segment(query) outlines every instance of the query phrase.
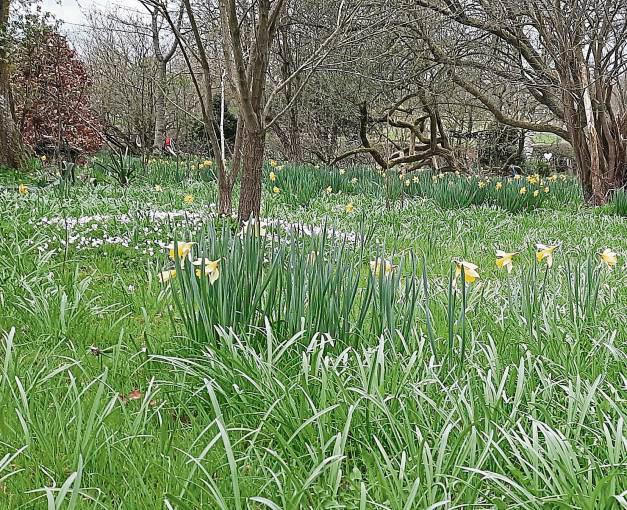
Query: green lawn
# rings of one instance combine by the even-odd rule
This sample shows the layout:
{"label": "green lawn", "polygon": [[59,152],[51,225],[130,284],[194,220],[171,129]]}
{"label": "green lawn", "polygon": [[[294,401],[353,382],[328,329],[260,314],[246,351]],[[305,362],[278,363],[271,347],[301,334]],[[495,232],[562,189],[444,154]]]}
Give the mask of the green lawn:
{"label": "green lawn", "polygon": [[[0,508],[221,509],[290,509],[565,508],[598,509],[627,508],[627,264],[627,219],[582,206],[570,188],[552,190],[543,203],[513,214],[493,205],[487,197],[481,206],[454,207],[428,185],[432,176],[406,186],[381,180],[360,169],[328,177],[299,176],[304,170],[286,168],[264,183],[264,236],[257,237],[251,229],[243,235],[233,221],[215,218],[216,186],[208,180],[162,183],[162,192],[146,181],[123,189],[114,185],[32,188],[26,194],[0,189]],[[219,279],[197,278],[189,261],[169,260],[166,245],[172,241],[194,241],[193,255],[219,261]],[[460,276],[453,286],[454,257],[476,264],[481,278],[466,285]],[[495,267],[495,249],[517,252],[512,273]],[[535,259],[536,243],[557,246],[552,267]],[[597,254],[608,247],[619,254],[612,272]],[[375,275],[369,267],[380,256],[395,266]],[[160,284],[158,274],[173,267],[178,275],[167,285]],[[461,183],[455,197],[480,181]],[[386,191],[395,200],[386,208]]]}

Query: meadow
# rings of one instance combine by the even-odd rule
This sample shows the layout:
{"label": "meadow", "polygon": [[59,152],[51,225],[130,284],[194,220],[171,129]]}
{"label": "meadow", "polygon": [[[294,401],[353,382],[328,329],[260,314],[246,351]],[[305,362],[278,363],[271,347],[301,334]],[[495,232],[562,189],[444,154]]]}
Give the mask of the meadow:
{"label": "meadow", "polygon": [[555,175],[500,178],[431,173],[383,174],[362,166],[330,169],[268,163],[264,172],[263,220],[243,226],[216,214],[216,188],[210,165],[201,160],[176,163],[155,160],[135,169],[130,186],[121,186],[102,175],[107,164],[89,166],[85,184],[39,187],[35,179],[9,175],[0,185],[0,508],[21,509],[342,509],[627,509],[627,199],[620,192],[612,204],[596,209],[583,206],[579,186],[569,177]]}

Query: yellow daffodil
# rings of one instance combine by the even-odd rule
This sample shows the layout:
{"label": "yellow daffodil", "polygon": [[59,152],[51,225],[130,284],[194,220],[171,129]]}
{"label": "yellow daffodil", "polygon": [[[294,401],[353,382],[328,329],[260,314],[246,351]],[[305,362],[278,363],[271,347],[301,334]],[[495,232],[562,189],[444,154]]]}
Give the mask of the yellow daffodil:
{"label": "yellow daffodil", "polygon": [[521,187],[519,191],[520,194],[522,195],[527,193],[527,188],[525,187]]}
{"label": "yellow daffodil", "polygon": [[195,272],[196,276],[199,277],[202,275],[202,269],[204,266],[204,274],[208,277],[211,284],[213,284],[219,277],[219,270],[218,265],[220,259],[213,261],[207,258],[199,258],[191,263],[196,267]]}
{"label": "yellow daffodil", "polygon": [[537,184],[538,180],[538,177],[535,175],[530,175],[532,176],[527,176],[526,180],[531,184]]}
{"label": "yellow daffodil", "polygon": [[542,260],[546,260],[547,266],[550,268],[553,262],[553,254],[555,250],[560,246],[558,245],[553,245],[549,246],[539,243],[536,246],[537,250],[536,255],[536,259],[539,264]]}
{"label": "yellow daffodil", "polygon": [[550,192],[550,188],[548,187],[544,187],[544,193],[548,193]]}
{"label": "yellow daffodil", "polygon": [[502,189],[503,185],[500,181],[496,183],[495,188],[497,190],[498,190]]}
{"label": "yellow daffodil", "polygon": [[346,172],[346,170],[344,169],[340,169],[339,172],[340,175],[344,175]]}
{"label": "yellow daffodil", "polygon": [[332,192],[333,191],[331,186],[328,186],[325,190],[325,191],[327,194],[331,194]]}
{"label": "yellow daffodil", "polygon": [[175,259],[175,256],[182,260],[188,256],[192,248],[196,243],[194,242],[180,242],[173,242],[168,245],[167,246],[170,259]]}
{"label": "yellow daffodil", "polygon": [[437,175],[433,175],[432,177],[432,181],[434,181],[434,183],[437,179],[438,178]]}
{"label": "yellow daffodil", "polygon": [[213,164],[211,160],[205,160],[203,163],[204,166],[207,167],[211,167],[212,165]]}
{"label": "yellow daffodil", "polygon": [[609,248],[605,248],[599,255],[602,263],[604,263],[611,271],[617,264],[617,254]]}
{"label": "yellow daffodil", "polygon": [[24,184],[20,183],[18,187],[18,193],[24,195],[25,195],[29,193],[29,187]]}
{"label": "yellow daffodil", "polygon": [[501,268],[505,267],[510,274],[513,268],[513,257],[519,253],[517,252],[506,252],[502,250],[496,250],[496,263],[497,267]]}
{"label": "yellow daffodil", "polygon": [[454,261],[456,266],[455,271],[455,281],[460,276],[462,272],[462,267],[464,272],[464,278],[466,283],[472,283],[480,277],[477,271],[478,266],[469,262],[461,260],[455,259]]}
{"label": "yellow daffodil", "polygon": [[273,193],[275,194],[279,194],[280,192],[281,191],[279,187],[275,186],[273,188]]}
{"label": "yellow daffodil", "polygon": [[484,181],[479,181],[478,186],[478,187],[482,189],[483,188],[485,188],[486,184],[486,182]]}
{"label": "yellow daffodil", "polygon": [[41,157],[41,161],[44,162],[48,159],[47,158],[46,155],[42,155]]}
{"label": "yellow daffodil", "polygon": [[156,192],[162,192],[163,190],[163,188],[159,185],[155,185],[154,190]]}
{"label": "yellow daffodil", "polygon": [[538,196],[540,192],[539,190],[535,190],[533,193],[533,196],[536,197]]}
{"label": "yellow daffodil", "polygon": [[415,184],[419,183],[419,179],[418,176],[414,176],[412,179],[413,183],[417,183]]}
{"label": "yellow daffodil", "polygon": [[[196,165],[191,165],[191,169],[194,170],[196,170],[197,166],[196,168]],[[202,164],[199,164],[198,167],[201,168],[202,166]]]}
{"label": "yellow daffodil", "polygon": [[269,178],[272,182],[276,181],[277,176],[276,176],[275,172],[271,171],[269,175]]}
{"label": "yellow daffodil", "polygon": [[167,270],[162,272],[158,275],[159,281],[163,284],[167,283],[168,282],[172,279],[176,277],[176,270],[174,269],[170,269],[172,270]]}
{"label": "yellow daffodil", "polygon": [[271,167],[277,167],[278,164],[276,160],[271,159],[270,161],[269,159],[269,163]]}
{"label": "yellow daffodil", "polygon": [[354,211],[354,206],[352,202],[351,202],[347,204],[345,208],[345,211],[350,214],[351,213]]}
{"label": "yellow daffodil", "polygon": [[404,183],[407,188],[409,185],[410,187],[411,183],[410,179],[406,179]]}
{"label": "yellow daffodil", "polygon": [[520,174],[516,174],[514,177],[515,180],[517,180],[521,179],[521,175]]}
{"label": "yellow daffodil", "polygon": [[280,165],[276,167],[276,170],[279,171],[283,169],[284,167],[284,165]]}
{"label": "yellow daffodil", "polygon": [[392,262],[386,259],[379,257],[375,259],[370,261],[370,268],[372,272],[373,272],[375,276],[379,276],[383,268],[385,276],[392,273],[397,266],[392,264]]}
{"label": "yellow daffodil", "polygon": [[185,204],[191,204],[194,202],[194,198],[193,195],[189,194],[188,194],[184,196],[183,200]]}
{"label": "yellow daffodil", "polygon": [[354,176],[351,180],[352,185],[353,184],[356,184],[358,181],[359,180],[355,177]]}

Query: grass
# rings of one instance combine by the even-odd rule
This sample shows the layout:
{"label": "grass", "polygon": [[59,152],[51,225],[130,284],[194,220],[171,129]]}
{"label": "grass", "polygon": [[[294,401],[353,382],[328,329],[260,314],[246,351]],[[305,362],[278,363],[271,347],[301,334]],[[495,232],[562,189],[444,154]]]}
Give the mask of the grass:
{"label": "grass", "polygon": [[[625,218],[582,207],[570,182],[536,206],[508,211],[489,200],[454,206],[442,183],[456,178],[425,176],[407,186],[360,168],[332,173],[286,167],[264,183],[266,236],[242,235],[233,221],[215,218],[216,190],[211,178],[175,179],[164,170],[139,179],[127,189],[111,185],[35,188],[23,196],[12,188],[0,194],[0,508],[353,509],[476,508],[625,508],[627,480],[626,389],[627,295]],[[169,259],[164,246],[173,240],[197,241],[192,255],[219,260],[220,276],[213,285],[193,272],[189,263]],[[454,256],[477,264],[481,278],[474,283],[453,282]],[[552,269],[535,261],[535,243],[559,244]],[[519,251],[511,274],[495,267],[494,250]],[[612,272],[595,255],[608,246],[620,255]],[[398,267],[373,273],[369,264],[379,256]],[[174,267],[178,274],[169,285],[161,285],[157,274]],[[454,192],[487,190],[474,179]]]}

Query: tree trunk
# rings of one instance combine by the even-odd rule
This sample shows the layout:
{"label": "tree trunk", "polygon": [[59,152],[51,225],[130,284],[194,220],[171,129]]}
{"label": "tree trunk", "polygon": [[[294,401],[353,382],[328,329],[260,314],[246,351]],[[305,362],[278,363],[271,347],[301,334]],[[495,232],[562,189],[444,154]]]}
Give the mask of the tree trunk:
{"label": "tree trunk", "polygon": [[164,61],[158,63],[158,70],[156,82],[155,99],[155,124],[153,146],[153,152],[160,152],[165,140],[166,134],[165,107],[165,92],[167,77],[167,63]]}
{"label": "tree trunk", "polygon": [[248,221],[252,218],[259,218],[260,212],[263,162],[265,147],[265,131],[256,131],[245,130],[245,141],[242,148],[242,172],[240,193],[238,218],[240,222]]}
{"label": "tree trunk", "polygon": [[218,176],[218,215],[224,217],[230,217],[232,213],[232,195],[234,183],[234,180],[224,173],[220,173]]}
{"label": "tree trunk", "polygon": [[288,157],[289,161],[301,162],[303,159],[303,149],[301,140],[300,129],[298,118],[298,108],[296,104],[292,108],[289,113],[288,134],[289,138]]}
{"label": "tree trunk", "polygon": [[0,166],[5,166],[11,168],[17,168],[21,167],[24,161],[24,150],[16,121],[13,100],[10,83],[10,73],[8,39],[5,40],[8,21],[10,0],[0,0]]}

